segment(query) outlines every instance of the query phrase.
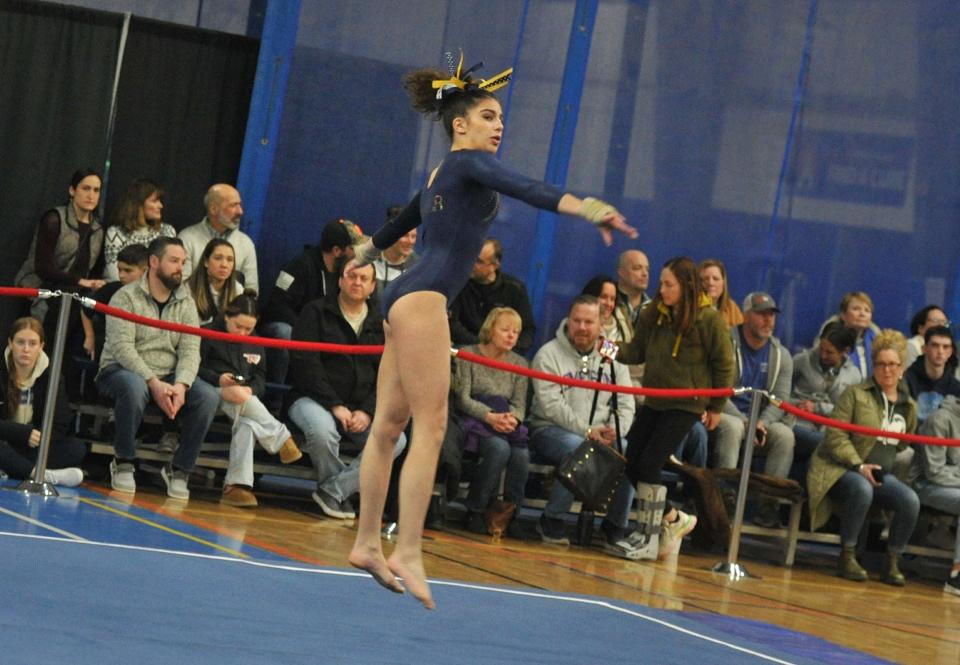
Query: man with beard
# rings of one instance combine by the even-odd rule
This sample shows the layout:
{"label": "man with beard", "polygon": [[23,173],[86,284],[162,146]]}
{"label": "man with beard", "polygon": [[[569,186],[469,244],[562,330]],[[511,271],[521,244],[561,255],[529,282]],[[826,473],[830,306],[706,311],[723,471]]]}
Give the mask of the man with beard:
{"label": "man with beard", "polygon": [[183,229],[177,236],[183,241],[187,256],[183,269],[183,281],[189,277],[210,240],[217,238],[227,240],[233,246],[235,254],[235,267],[239,278],[241,274],[244,288],[259,292],[256,250],[253,240],[239,229],[243,211],[240,194],[235,188],[228,184],[213,184],[204,196],[204,204],[207,214],[201,222]]}
{"label": "man with beard", "polygon": [[[189,500],[188,477],[194,466],[202,443],[219,405],[219,393],[215,388],[197,377],[200,358],[200,338],[133,323],[116,317],[108,317],[104,344],[97,381],[98,390],[105,396],[113,399],[116,428],[114,443],[115,457],[110,465],[112,489],[129,494],[135,493],[136,435],[148,403],[152,400],[169,420],[179,420],[181,427],[180,445],[171,462],[162,469],[161,474],[171,498]],[[137,281],[121,288],[110,301],[111,306],[154,319],[194,326],[199,325],[196,306],[182,280],[186,253],[180,238],[159,237],[149,244],[148,271]]]}

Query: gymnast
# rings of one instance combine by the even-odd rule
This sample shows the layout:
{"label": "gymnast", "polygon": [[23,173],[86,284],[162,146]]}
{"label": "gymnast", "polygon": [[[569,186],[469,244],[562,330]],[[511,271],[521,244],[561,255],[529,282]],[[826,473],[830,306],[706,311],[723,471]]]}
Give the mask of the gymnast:
{"label": "gymnast", "polygon": [[[451,345],[447,315],[448,302],[463,288],[498,209],[500,192],[536,207],[586,219],[597,227],[605,243],[610,246],[614,229],[635,239],[637,232],[612,205],[595,198],[582,199],[549,185],[506,170],[496,159],[504,128],[502,106],[492,91],[507,84],[512,69],[486,80],[476,80],[470,75],[479,65],[462,72],[463,56],[451,75],[435,69],[420,69],[405,74],[404,85],[416,110],[439,120],[451,141],[451,150],[403,212],[381,228],[369,241],[355,248],[356,255],[346,272],[371,262],[408,231],[422,224],[424,251],[419,262],[387,286],[382,301],[386,345],[379,368],[374,419],[361,464],[360,487],[361,503],[356,540],[348,559],[353,566],[368,571],[380,585],[400,594],[406,589],[428,609],[435,607],[423,566],[421,546],[422,531],[447,420]],[[394,444],[412,416],[414,425],[410,450],[401,472],[399,494],[400,515],[396,546],[389,560],[384,559],[380,537],[381,517],[390,476]]]}

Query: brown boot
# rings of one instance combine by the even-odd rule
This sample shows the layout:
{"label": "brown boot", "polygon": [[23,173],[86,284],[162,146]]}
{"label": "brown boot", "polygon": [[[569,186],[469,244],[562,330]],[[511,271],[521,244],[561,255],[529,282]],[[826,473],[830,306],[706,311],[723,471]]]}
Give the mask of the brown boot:
{"label": "brown boot", "polygon": [[904,576],[898,567],[899,554],[888,550],[886,560],[885,572],[882,577],[882,581],[891,585],[901,587],[905,585],[906,581]]}
{"label": "brown boot", "polygon": [[297,461],[301,459],[303,455],[292,437],[289,437],[284,443],[278,452],[280,459],[283,464],[289,464]]}
{"label": "brown boot", "polygon": [[516,511],[517,504],[498,499],[492,502],[485,512],[484,519],[487,528],[487,532],[494,536],[497,533],[504,534]]}
{"label": "brown boot", "polygon": [[840,558],[838,562],[838,574],[842,577],[849,580],[861,582],[868,579],[867,572],[861,567],[856,558],[856,547],[851,547],[843,546]]}
{"label": "brown boot", "polygon": [[250,489],[240,485],[224,485],[223,492],[220,501],[223,504],[235,507],[256,507],[258,504],[256,497]]}

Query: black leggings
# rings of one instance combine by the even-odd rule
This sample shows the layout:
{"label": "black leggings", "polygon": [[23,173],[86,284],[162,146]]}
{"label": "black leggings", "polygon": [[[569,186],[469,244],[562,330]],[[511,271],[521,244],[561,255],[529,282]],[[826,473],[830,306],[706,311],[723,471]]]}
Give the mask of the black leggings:
{"label": "black leggings", "polygon": [[701,416],[691,412],[679,410],[671,410],[659,411],[643,405],[627,435],[628,440],[626,474],[631,483],[641,482],[651,484],[661,484],[661,471],[672,453],[676,451],[679,444]]}
{"label": "black leggings", "polygon": [[[38,448],[12,445],[5,441],[0,441],[0,469],[8,474],[12,478],[21,480],[30,477],[36,464]],[[71,437],[56,437],[51,440],[47,463],[47,468],[54,469],[79,466],[87,452],[86,444],[78,439]]]}

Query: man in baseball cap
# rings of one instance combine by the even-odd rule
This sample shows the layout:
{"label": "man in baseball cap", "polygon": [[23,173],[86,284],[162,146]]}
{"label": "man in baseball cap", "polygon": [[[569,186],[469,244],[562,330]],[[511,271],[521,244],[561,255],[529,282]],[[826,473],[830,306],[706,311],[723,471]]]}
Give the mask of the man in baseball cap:
{"label": "man in baseball cap", "polygon": [[[730,330],[737,367],[733,385],[766,390],[783,399],[788,399],[792,392],[793,361],[790,354],[773,334],[779,309],[773,297],[765,292],[757,291],[748,294],[743,303],[744,323]],[[795,442],[791,418],[771,402],[762,409],[755,433],[746,433],[751,399],[750,393],[733,397],[727,403],[716,432],[715,465],[719,468],[737,468],[741,445],[748,434],[755,436],[756,454],[766,458],[764,473],[769,475],[786,478],[793,461]],[[780,524],[776,500],[764,498],[759,501],[753,521],[760,526],[776,528]]]}

